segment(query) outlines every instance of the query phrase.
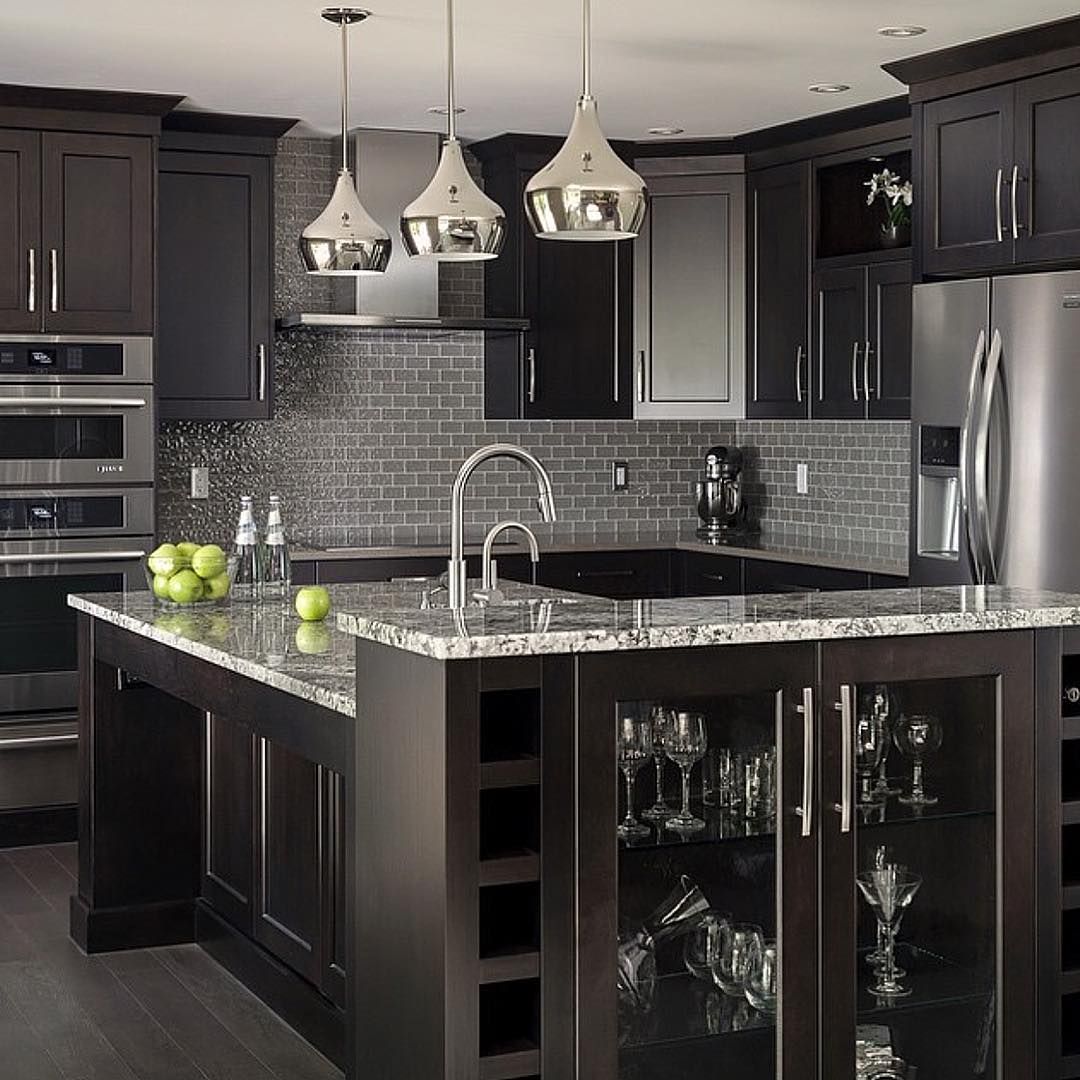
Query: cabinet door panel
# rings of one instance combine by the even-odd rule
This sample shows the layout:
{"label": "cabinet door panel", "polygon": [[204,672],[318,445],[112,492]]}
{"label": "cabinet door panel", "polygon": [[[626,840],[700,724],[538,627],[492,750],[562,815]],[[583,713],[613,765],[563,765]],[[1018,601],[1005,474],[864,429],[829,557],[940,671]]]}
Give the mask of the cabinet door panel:
{"label": "cabinet door panel", "polygon": [[667,551],[614,551],[582,553],[556,553],[544,556],[539,564],[538,581],[541,585],[592,595],[615,598],[639,598],[662,597],[670,595],[670,557]]}
{"label": "cabinet door panel", "polygon": [[[37,133],[18,130],[0,131],[0,332],[34,332],[42,327],[43,268],[40,238],[40,137]],[[31,293],[31,262],[33,266],[34,289]]]}
{"label": "cabinet door panel", "polygon": [[747,416],[764,418],[806,418],[809,414],[810,390],[810,364],[808,330],[808,307],[810,288],[810,163],[766,169],[750,176],[749,248],[751,261],[749,309],[750,315]]}
{"label": "cabinet door panel", "polygon": [[743,590],[743,561],[737,557],[689,552],[678,552],[676,556],[678,568],[678,578],[674,591],[675,595],[684,597],[722,595],[740,595]]}
{"label": "cabinet door panel", "polygon": [[159,270],[160,292],[157,378],[161,414],[166,417],[234,419],[267,417],[270,413],[272,370],[270,310],[271,241],[270,158],[166,151],[159,158]]}
{"label": "cabinet door panel", "polygon": [[870,419],[903,419],[910,416],[912,348],[912,284],[910,263],[875,264],[868,269],[869,336],[871,348],[868,369],[870,379],[864,388],[869,398],[868,408]]}
{"label": "cabinet door panel", "polygon": [[814,366],[816,378],[813,411],[814,418],[860,418],[865,415],[864,353],[868,340],[866,321],[866,270],[861,268],[825,271],[815,274],[815,351]]}
{"label": "cabinet door panel", "polygon": [[1032,643],[1029,633],[1006,633],[827,643],[822,648],[821,754],[822,956],[823,1076],[854,1076],[856,1031],[890,1047],[916,1073],[965,1080],[994,1076],[1033,1076],[1035,964],[1034,859],[1035,841]]}
{"label": "cabinet door panel", "polygon": [[263,946],[317,986],[322,978],[321,924],[323,919],[321,886],[322,812],[321,770],[317,765],[304,760],[263,738],[258,742],[257,832],[255,937]]}
{"label": "cabinet door panel", "polygon": [[1005,183],[1012,166],[1013,87],[1007,86],[957,96],[927,104],[923,111],[923,164],[922,193],[918,205],[924,271],[933,274],[1008,266],[1013,256],[1011,233],[1003,227],[999,235],[999,217],[1004,226],[1008,192]]}
{"label": "cabinet door panel", "polygon": [[767,560],[747,559],[744,564],[745,591],[748,595],[756,593],[789,593],[854,590],[867,588],[867,575],[862,572]]}
{"label": "cabinet door panel", "polygon": [[151,139],[141,137],[89,134],[46,133],[42,136],[43,238],[46,266],[46,329],[56,332],[151,333],[154,329],[153,185]]}
{"label": "cabinet door panel", "polygon": [[204,771],[204,838],[202,895],[213,907],[237,926],[250,934],[252,919],[254,742],[251,730],[247,724],[207,713],[205,718]]}
{"label": "cabinet door panel", "polygon": [[1017,83],[1015,154],[1018,170],[1016,260],[1020,263],[1034,263],[1076,259],[1080,254],[1080,196],[1076,179],[1080,172],[1080,145],[1075,135],[1080,129],[1080,72],[1071,70]]}

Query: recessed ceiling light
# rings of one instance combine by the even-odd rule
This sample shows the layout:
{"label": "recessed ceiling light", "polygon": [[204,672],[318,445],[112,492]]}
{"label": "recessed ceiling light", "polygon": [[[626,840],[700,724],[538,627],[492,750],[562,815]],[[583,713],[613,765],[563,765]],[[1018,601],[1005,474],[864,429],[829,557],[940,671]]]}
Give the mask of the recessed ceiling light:
{"label": "recessed ceiling light", "polygon": [[[427,110],[428,114],[446,116],[448,113],[448,107],[445,105],[437,105],[428,108]],[[456,116],[465,113],[466,109],[461,106],[456,106],[454,110]]]}
{"label": "recessed ceiling light", "polygon": [[651,127],[647,129],[647,134],[657,136],[672,136],[684,133],[685,129],[681,127],[673,126],[660,126],[656,127]]}
{"label": "recessed ceiling light", "polygon": [[925,33],[927,28],[915,25],[902,25],[900,26],[889,26],[879,29],[878,33],[883,36],[895,38],[907,38],[919,36]]}
{"label": "recessed ceiling light", "polygon": [[808,87],[809,92],[820,94],[837,94],[846,92],[851,89],[850,85],[841,83],[822,83],[818,84],[814,84]]}

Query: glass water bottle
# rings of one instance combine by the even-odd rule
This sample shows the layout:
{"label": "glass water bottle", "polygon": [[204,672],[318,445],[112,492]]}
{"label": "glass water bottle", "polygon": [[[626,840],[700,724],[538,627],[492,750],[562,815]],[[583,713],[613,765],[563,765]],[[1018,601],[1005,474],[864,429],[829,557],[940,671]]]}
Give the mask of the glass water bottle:
{"label": "glass water bottle", "polygon": [[271,597],[284,598],[289,595],[291,582],[291,566],[282,517],[280,498],[271,494],[266,530],[266,537],[262,579],[264,596]]}
{"label": "glass water bottle", "polygon": [[234,599],[241,600],[254,600],[258,597],[261,580],[261,564],[257,529],[254,516],[252,496],[243,496],[235,540],[234,553],[237,559],[237,566],[231,592]]}

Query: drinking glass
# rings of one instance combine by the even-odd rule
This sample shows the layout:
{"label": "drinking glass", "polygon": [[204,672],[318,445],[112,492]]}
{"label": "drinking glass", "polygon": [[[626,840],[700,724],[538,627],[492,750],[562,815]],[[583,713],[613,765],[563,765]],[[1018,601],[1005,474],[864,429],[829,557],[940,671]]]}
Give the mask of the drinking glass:
{"label": "drinking glass", "polygon": [[634,784],[637,772],[645,765],[653,753],[651,719],[634,716],[623,716],[619,723],[617,742],[617,761],[626,781],[626,814],[617,829],[618,836],[625,840],[639,839],[650,834],[649,827],[638,821],[633,814],[634,798]]}
{"label": "drinking glass", "polygon": [[775,768],[776,763],[775,750],[771,747],[759,747],[748,752],[744,758],[743,780],[744,800],[744,814],[747,819],[756,820],[766,820],[775,815],[776,797]]}
{"label": "drinking glass", "polygon": [[744,997],[753,959],[759,942],[763,935],[759,926],[746,923],[733,923],[723,928],[721,935],[721,947],[719,960],[714,970],[714,981],[725,994],[734,997]]}
{"label": "drinking glass", "polygon": [[747,980],[744,988],[747,1001],[757,1011],[768,1014],[776,1014],[777,1008],[779,970],[777,942],[759,936],[754,943]]}
{"label": "drinking glass", "polygon": [[855,757],[856,771],[860,781],[859,802],[863,805],[880,801],[874,783],[874,777],[883,761],[887,736],[883,720],[873,712],[860,710],[856,718],[855,729]]}
{"label": "drinking glass", "polygon": [[693,767],[704,755],[708,748],[705,718],[701,713],[677,712],[672,721],[671,728],[666,732],[665,749],[667,756],[681,769],[682,783],[682,801],[680,811],[664,823],[665,827],[674,831],[693,832],[704,828],[706,822],[690,813],[690,778]]}
{"label": "drinking glass", "polygon": [[663,791],[665,756],[665,737],[671,725],[672,713],[662,705],[655,705],[651,711],[650,716],[652,727],[652,750],[655,769],[655,800],[652,806],[642,812],[642,817],[652,821],[666,821],[676,813],[666,802]]}
{"label": "drinking glass", "polygon": [[895,942],[904,911],[909,907],[922,883],[922,878],[893,863],[856,876],[856,880],[859,890],[872,909],[885,935],[885,962],[875,970],[876,981],[869,991],[876,997],[887,1001],[908,996],[913,992],[901,983],[895,963]]}
{"label": "drinking glass", "polygon": [[896,695],[887,684],[875,684],[864,696],[866,708],[880,719],[885,734],[882,757],[879,767],[877,780],[873,792],[878,800],[885,801],[889,797],[901,794],[901,789],[889,780],[887,773],[887,764],[891,748],[891,741],[899,714]]}
{"label": "drinking glass", "polygon": [[938,802],[938,798],[925,792],[923,784],[923,769],[924,759],[939,749],[943,739],[942,723],[938,717],[929,715],[900,716],[894,734],[894,739],[901,752],[913,761],[912,789],[909,795],[901,796],[899,801],[904,804],[918,807],[934,805]]}
{"label": "drinking glass", "polygon": [[[885,963],[886,957],[886,946],[885,933],[882,925],[879,920],[876,929],[876,944],[874,949],[869,952],[865,958],[865,963],[879,970]],[[895,863],[892,857],[892,850],[886,845],[880,845],[875,849],[872,870],[879,871],[884,869],[888,866],[893,866],[902,871],[906,871],[906,866]],[[901,978],[907,973],[897,966],[894,959],[894,974],[896,978]],[[878,804],[879,808],[883,811],[884,807]]]}
{"label": "drinking glass", "polygon": [[730,923],[730,915],[711,910],[702,915],[699,925],[687,935],[684,945],[684,963],[688,972],[696,978],[712,982],[714,970],[719,962],[724,930]]}

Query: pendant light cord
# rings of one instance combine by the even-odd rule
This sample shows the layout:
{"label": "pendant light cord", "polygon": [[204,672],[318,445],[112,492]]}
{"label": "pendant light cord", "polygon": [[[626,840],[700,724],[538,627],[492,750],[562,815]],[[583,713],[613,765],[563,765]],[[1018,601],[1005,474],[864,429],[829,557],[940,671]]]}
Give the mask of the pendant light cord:
{"label": "pendant light cord", "polygon": [[341,80],[341,119],[342,141],[342,172],[348,171],[348,146],[347,142],[348,124],[349,70],[349,20],[343,18],[340,24],[341,30],[342,63]]}
{"label": "pendant light cord", "polygon": [[582,5],[582,98],[591,98],[591,0],[583,0]]}
{"label": "pendant light cord", "polygon": [[447,0],[446,8],[447,24],[447,91],[448,113],[447,128],[448,138],[451,142],[456,140],[456,100],[455,77],[455,47],[454,14],[453,0]]}

